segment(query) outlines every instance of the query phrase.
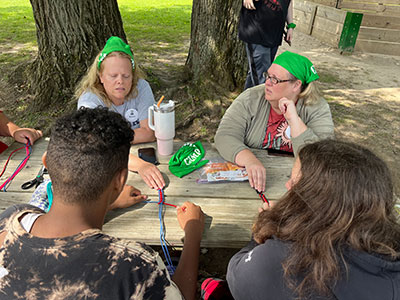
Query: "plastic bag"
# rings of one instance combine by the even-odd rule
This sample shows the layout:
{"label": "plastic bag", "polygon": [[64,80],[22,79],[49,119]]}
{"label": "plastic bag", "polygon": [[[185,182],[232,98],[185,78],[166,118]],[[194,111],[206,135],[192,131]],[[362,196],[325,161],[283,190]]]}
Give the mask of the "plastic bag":
{"label": "plastic bag", "polygon": [[221,159],[211,159],[201,170],[200,178],[197,181],[197,183],[208,183],[229,182],[244,181],[248,180],[248,175],[246,169],[235,164]]}

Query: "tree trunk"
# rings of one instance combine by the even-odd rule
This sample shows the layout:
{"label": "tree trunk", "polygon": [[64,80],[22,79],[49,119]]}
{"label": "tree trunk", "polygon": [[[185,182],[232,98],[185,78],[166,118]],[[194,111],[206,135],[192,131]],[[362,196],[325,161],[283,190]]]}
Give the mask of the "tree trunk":
{"label": "tree trunk", "polygon": [[191,39],[188,57],[186,64],[192,76],[192,80],[200,86],[215,83],[231,90],[244,85],[247,67],[245,50],[243,42],[239,40],[237,31],[239,19],[239,14],[242,4],[242,0],[193,0],[192,16],[191,23]]}
{"label": "tree trunk", "polygon": [[126,40],[121,17],[118,7],[117,0],[36,0],[30,0],[33,10],[36,27],[38,47],[38,56],[26,71],[34,97],[32,109],[38,111],[44,109],[50,105],[62,105],[71,99],[76,85],[105,43],[108,38],[114,34]]}

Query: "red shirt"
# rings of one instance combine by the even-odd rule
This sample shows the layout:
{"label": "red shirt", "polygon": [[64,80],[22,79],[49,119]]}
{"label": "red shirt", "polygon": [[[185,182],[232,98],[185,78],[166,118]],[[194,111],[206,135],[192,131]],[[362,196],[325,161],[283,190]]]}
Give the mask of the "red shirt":
{"label": "red shirt", "polygon": [[289,152],[293,152],[292,145],[290,138],[290,127],[283,114],[279,114],[274,111],[271,106],[266,131],[266,133],[263,144],[263,149],[272,149],[285,151]]}
{"label": "red shirt", "polygon": [[4,143],[0,141],[0,153],[4,152],[8,147],[9,146]]}

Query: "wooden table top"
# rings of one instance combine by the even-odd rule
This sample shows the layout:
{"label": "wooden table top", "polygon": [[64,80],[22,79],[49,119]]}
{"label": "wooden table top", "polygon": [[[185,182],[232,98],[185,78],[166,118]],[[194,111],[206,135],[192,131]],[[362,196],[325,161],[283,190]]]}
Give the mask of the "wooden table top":
{"label": "wooden table top", "polygon": [[[163,175],[167,185],[164,191],[167,203],[179,205],[186,201],[191,201],[200,206],[206,215],[206,223],[202,243],[202,247],[216,247],[239,248],[245,245],[250,239],[252,225],[262,202],[258,195],[247,182],[200,184],[195,181],[200,177],[201,168],[181,178],[174,176],[168,169],[169,157],[158,156],[159,168]],[[142,203],[129,208],[112,211],[107,214],[103,229],[105,233],[121,238],[145,242],[150,245],[160,245],[160,226],[158,216],[158,205],[153,203]],[[26,166],[14,179],[5,192],[1,193],[0,211],[14,204],[29,202],[34,189],[26,190],[21,189],[21,184],[34,178],[42,165],[41,157],[47,147],[48,139],[41,139],[35,143],[31,156]],[[277,200],[286,192],[285,183],[289,178],[294,158],[286,157],[269,156],[265,150],[254,150],[255,155],[263,162],[266,167],[267,178],[265,195],[270,200]],[[181,246],[184,233],[177,222],[175,207],[165,207],[164,223],[166,230],[166,239],[172,245]],[[158,201],[158,194],[156,190],[148,188],[138,174],[130,172],[127,183],[134,186],[149,196],[149,200]],[[1,184],[11,175],[25,156],[25,150],[20,150],[14,154],[5,172],[0,180]],[[205,159],[221,158],[215,148],[210,143],[202,143],[206,152]],[[0,166],[4,166],[10,152],[23,145],[14,143],[4,152],[0,156]],[[131,146],[131,153],[137,156],[137,150],[142,147],[156,147],[156,142]],[[174,153],[184,143],[177,140],[174,144]]]}

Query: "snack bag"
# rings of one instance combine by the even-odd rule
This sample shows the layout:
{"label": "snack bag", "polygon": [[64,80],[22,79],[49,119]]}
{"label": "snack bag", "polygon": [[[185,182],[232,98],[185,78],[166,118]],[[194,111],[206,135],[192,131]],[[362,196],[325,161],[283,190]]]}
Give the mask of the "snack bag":
{"label": "snack bag", "polygon": [[199,183],[208,183],[227,182],[244,181],[248,180],[248,176],[247,172],[244,167],[241,167],[233,163],[226,161],[222,159],[213,159],[202,167],[200,178],[196,181]]}

